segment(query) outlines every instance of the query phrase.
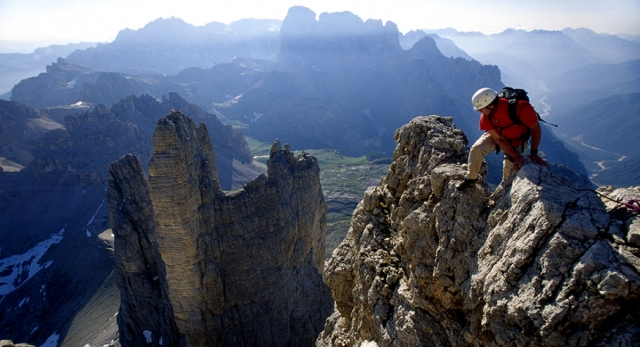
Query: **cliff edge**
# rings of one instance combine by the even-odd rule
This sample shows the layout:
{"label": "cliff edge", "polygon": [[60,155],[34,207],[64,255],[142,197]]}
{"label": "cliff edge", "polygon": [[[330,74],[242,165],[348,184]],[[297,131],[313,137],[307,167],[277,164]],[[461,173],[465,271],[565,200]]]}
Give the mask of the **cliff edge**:
{"label": "cliff edge", "polygon": [[123,346],[257,346],[297,346],[313,344],[333,306],[329,289],[323,282],[326,210],[319,179],[319,168],[316,158],[304,153],[296,158],[286,145],[284,150],[276,139],[267,164],[268,176],[262,175],[234,192],[221,190],[215,167],[215,157],[205,124],[196,127],[191,119],[177,110],[158,121],[153,137],[153,154],[149,162],[147,179],[138,158],[128,155],[110,166],[107,198],[111,225],[115,236],[116,273],[121,294],[121,304],[118,319],[120,342]]}
{"label": "cliff edge", "polygon": [[[566,178],[551,175],[550,171],[531,163],[509,178],[492,193],[486,183],[460,193],[454,185],[465,176],[467,156],[467,139],[448,117],[417,117],[394,134],[397,145],[389,171],[377,187],[370,187],[354,212],[349,232],[326,265],[324,277],[332,292],[337,307],[316,342],[317,346],[632,346],[640,340],[640,275],[638,215],[612,213],[594,191],[576,190]],[[636,188],[626,191],[639,196],[640,191]]]}

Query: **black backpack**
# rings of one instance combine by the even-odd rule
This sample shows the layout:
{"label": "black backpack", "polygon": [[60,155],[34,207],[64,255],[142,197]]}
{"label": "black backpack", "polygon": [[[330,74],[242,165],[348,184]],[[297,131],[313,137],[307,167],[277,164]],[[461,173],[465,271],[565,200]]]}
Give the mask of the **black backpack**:
{"label": "black backpack", "polygon": [[[498,95],[499,98],[504,98],[508,100],[509,104],[509,116],[511,120],[514,124],[520,125],[524,125],[517,113],[516,106],[517,108],[517,101],[523,100],[528,102],[530,101],[526,91],[523,89],[517,89],[510,87],[504,87]],[[543,122],[552,126],[557,127],[557,125],[549,123],[543,120],[537,112],[536,113],[539,121]]]}

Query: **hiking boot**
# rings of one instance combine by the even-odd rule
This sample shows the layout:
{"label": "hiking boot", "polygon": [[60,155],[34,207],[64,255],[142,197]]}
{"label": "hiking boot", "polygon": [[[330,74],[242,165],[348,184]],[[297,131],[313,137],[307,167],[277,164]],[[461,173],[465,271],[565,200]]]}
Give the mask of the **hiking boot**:
{"label": "hiking boot", "polygon": [[475,186],[478,181],[478,179],[471,179],[467,178],[462,182],[456,185],[456,189],[459,190],[464,190]]}

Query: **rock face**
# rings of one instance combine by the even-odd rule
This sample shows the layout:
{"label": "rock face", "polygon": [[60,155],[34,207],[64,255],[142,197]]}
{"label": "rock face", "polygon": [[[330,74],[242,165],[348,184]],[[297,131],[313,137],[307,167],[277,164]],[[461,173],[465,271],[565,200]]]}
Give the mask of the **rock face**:
{"label": "rock face", "polygon": [[[117,206],[118,212],[111,214],[111,222],[114,231],[117,281],[121,294],[121,306],[117,317],[120,335],[127,338],[132,345],[144,345],[147,341],[144,331],[151,332],[150,339],[159,338],[170,346],[184,345],[184,338],[179,332],[173,318],[173,310],[168,299],[167,282],[162,280],[168,277],[158,247],[156,236],[156,225],[153,215],[154,210],[150,199],[148,186],[141,163],[134,155],[127,155],[111,167],[108,195],[109,206]],[[128,185],[117,185],[117,183],[127,181]],[[165,322],[159,328],[156,322]],[[153,316],[154,320],[148,318]]]}
{"label": "rock face", "polygon": [[319,182],[319,168],[316,158],[303,153],[296,159],[288,148],[282,149],[278,141],[273,145],[268,163],[268,176],[262,175],[239,190],[225,192],[220,189],[213,150],[205,125],[197,126],[187,117],[176,110],[158,122],[153,138],[154,153],[150,159],[148,184],[138,160],[130,156],[122,158],[110,167],[108,205],[116,242],[115,252],[122,296],[120,326],[120,341],[123,346],[136,346],[141,341],[151,340],[153,344],[200,346],[247,346],[251,345],[290,346],[312,345],[332,307],[329,289],[323,282],[326,205]]}
{"label": "rock face", "polygon": [[577,191],[566,178],[552,176],[549,171],[531,163],[512,176],[492,194],[485,183],[459,193],[454,185],[464,177],[467,152],[465,135],[453,126],[451,118],[417,117],[396,132],[397,149],[388,173],[377,187],[369,188],[354,213],[350,230],[327,264],[324,276],[336,302],[336,308],[316,342],[316,346],[357,346],[368,341],[368,346],[587,346],[630,346],[636,344],[640,336],[640,317],[637,311],[640,295],[640,252],[636,243],[638,216],[626,216],[624,220],[608,212],[600,198],[592,191]]}

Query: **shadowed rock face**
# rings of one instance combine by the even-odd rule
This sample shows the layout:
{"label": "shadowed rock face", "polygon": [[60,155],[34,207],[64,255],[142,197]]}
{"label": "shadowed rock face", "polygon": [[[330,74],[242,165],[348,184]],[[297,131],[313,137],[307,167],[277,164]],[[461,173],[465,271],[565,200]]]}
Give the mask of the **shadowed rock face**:
{"label": "shadowed rock face", "polygon": [[328,287],[322,282],[326,207],[319,181],[319,167],[316,159],[304,153],[297,158],[277,141],[272,147],[267,176],[262,175],[239,190],[226,192],[221,190],[215,168],[215,158],[205,125],[197,126],[187,117],[176,110],[158,122],[153,138],[154,153],[149,161],[149,180],[144,179],[139,161],[130,156],[124,157],[110,167],[108,198],[110,218],[116,241],[115,253],[122,300],[119,320],[120,338],[122,346],[136,346],[141,341],[153,340],[153,345],[172,345],[207,346],[252,345],[291,346],[312,345],[331,311],[332,303]]}
{"label": "shadowed rock face", "polygon": [[[336,308],[316,342],[316,346],[357,346],[366,341],[375,341],[378,346],[611,346],[633,346],[640,336],[640,317],[637,312],[640,296],[640,251],[638,247],[638,216],[609,214],[602,201],[593,191],[577,191],[566,178],[553,176],[545,169],[530,163],[508,179],[492,195],[486,183],[459,193],[454,185],[464,178],[467,153],[465,135],[453,126],[451,118],[417,117],[395,133],[397,147],[388,173],[377,187],[370,187],[354,212],[350,230],[327,264],[324,276],[336,302]],[[637,198],[640,192],[637,188],[630,191]]]}
{"label": "shadowed rock face", "polygon": [[174,347],[184,343],[184,338],[179,332],[173,318],[173,310],[168,298],[167,275],[158,247],[155,221],[153,215],[154,210],[150,200],[149,191],[143,168],[138,158],[132,155],[127,155],[111,166],[108,190],[108,204],[117,208],[110,215],[114,235],[116,254],[115,268],[118,286],[121,292],[121,305],[117,319],[121,337],[126,337],[132,345],[144,345],[147,340],[143,332],[146,331],[157,334],[163,338],[163,342]]}

